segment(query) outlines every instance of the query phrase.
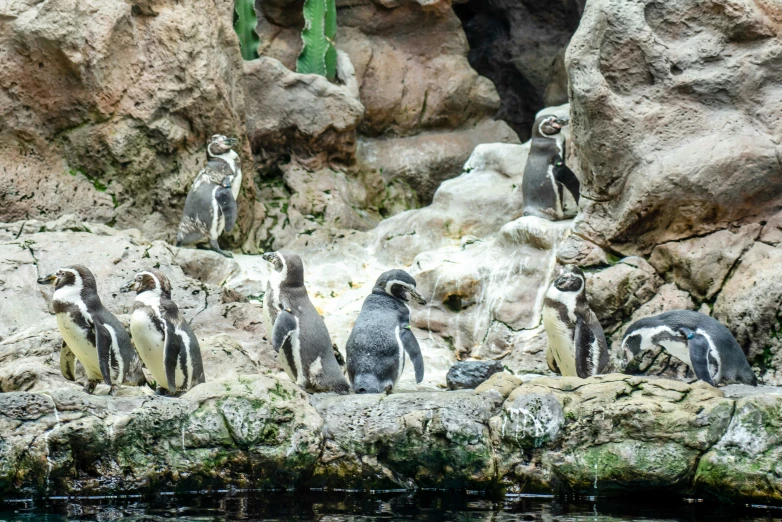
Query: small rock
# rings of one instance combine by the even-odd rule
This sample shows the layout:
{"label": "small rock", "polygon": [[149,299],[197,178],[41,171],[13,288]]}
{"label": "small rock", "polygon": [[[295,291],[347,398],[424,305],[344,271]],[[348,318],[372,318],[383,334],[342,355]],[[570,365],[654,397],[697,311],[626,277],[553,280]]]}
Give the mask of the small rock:
{"label": "small rock", "polygon": [[448,388],[452,390],[461,389],[473,389],[484,382],[492,375],[503,371],[502,364],[498,361],[460,361],[453,365],[448,372],[446,379]]}
{"label": "small rock", "polygon": [[496,390],[506,399],[512,391],[522,384],[522,380],[519,378],[507,372],[499,372],[493,374],[485,381],[476,387],[475,391],[479,393],[485,392],[489,390]]}

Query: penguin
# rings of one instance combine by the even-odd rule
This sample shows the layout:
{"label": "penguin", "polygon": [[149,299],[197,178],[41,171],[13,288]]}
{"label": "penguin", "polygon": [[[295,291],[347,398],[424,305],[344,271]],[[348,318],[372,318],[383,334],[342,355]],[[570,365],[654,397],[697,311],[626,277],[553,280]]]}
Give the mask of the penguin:
{"label": "penguin", "polygon": [[137,273],[135,278],[120,287],[122,292],[137,291],[130,326],[130,331],[138,354],[156,381],[158,394],[173,395],[180,394],[205,381],[202,358],[198,341],[192,330],[175,303],[171,299],[171,286],[167,277],[160,271],[152,269]]}
{"label": "penguin", "polygon": [[75,381],[75,361],[80,361],[88,378],[83,390],[92,395],[97,384],[102,381],[110,387],[110,394],[115,396],[121,384],[142,385],[146,383],[140,362],[125,328],[117,318],[104,307],[98,295],[95,277],[88,268],[82,265],[72,265],[60,269],[55,273],[38,279],[39,284],[54,284],[55,288],[52,301],[63,343],[60,354],[60,365],[63,376],[68,380]]}
{"label": "penguin", "polygon": [[698,378],[712,385],[740,383],[757,387],[757,378],[751,368],[743,351],[729,330],[717,320],[699,312],[687,310],[674,310],[636,321],[627,330],[621,341],[627,363],[644,351],[656,345],[663,347],[667,352],[689,366]]}
{"label": "penguin", "polygon": [[280,362],[292,381],[310,393],[331,391],[343,394],[349,393],[350,388],[335,356],[329,332],[323,320],[310,300],[304,284],[303,265],[300,256],[289,252],[267,252],[261,257],[272,265],[273,269],[268,282],[263,304],[264,318],[267,329],[271,334],[272,344],[279,357]]}
{"label": "penguin", "polygon": [[407,304],[407,294],[422,305],[427,302],[416,289],[416,281],[405,271],[396,269],[383,273],[376,282],[370,295],[366,298],[346,344],[347,366],[349,378],[355,393],[390,393],[403,373],[406,351],[414,366],[416,382],[420,383],[424,376],[424,362],[418,342],[410,329],[410,310]]}
{"label": "penguin", "polygon": [[554,221],[565,219],[563,186],[571,193],[577,204],[579,200],[580,183],[574,174],[564,163],[565,154],[564,141],[561,130],[566,121],[551,115],[543,115],[535,120],[530,148],[522,179],[523,216],[534,216]]}
{"label": "penguin", "polygon": [[609,359],[607,344],[603,330],[596,316],[589,306],[586,297],[585,278],[582,270],[574,265],[567,265],[562,268],[561,273],[548,290],[545,296],[542,317],[548,340],[546,356],[548,365],[551,370],[564,376],[577,376],[583,378],[604,373],[608,367]]}
{"label": "penguin", "polygon": [[241,171],[239,157],[231,148],[238,140],[215,134],[207,148],[208,162],[195,179],[188,194],[177,234],[176,246],[203,245],[208,244],[209,248],[227,257],[232,257],[231,253],[220,249],[218,239],[224,231],[231,231],[236,221],[237,209],[236,201],[241,183]]}

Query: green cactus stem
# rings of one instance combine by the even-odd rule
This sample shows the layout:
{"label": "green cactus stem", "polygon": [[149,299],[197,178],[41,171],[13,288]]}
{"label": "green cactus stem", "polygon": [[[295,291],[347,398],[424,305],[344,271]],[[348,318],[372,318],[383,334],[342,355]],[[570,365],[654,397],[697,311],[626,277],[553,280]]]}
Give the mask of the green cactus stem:
{"label": "green cactus stem", "polygon": [[335,0],[306,0],[303,9],[305,24],[302,34],[303,46],[297,61],[297,72],[304,74],[318,74],[326,77],[332,82],[336,76],[337,51],[334,44],[337,30]]}
{"label": "green cactus stem", "polygon": [[241,49],[241,53],[244,60],[252,60],[258,58],[258,49],[260,41],[256,31],[257,20],[254,5],[255,0],[235,0],[234,18],[234,28],[239,40]]}

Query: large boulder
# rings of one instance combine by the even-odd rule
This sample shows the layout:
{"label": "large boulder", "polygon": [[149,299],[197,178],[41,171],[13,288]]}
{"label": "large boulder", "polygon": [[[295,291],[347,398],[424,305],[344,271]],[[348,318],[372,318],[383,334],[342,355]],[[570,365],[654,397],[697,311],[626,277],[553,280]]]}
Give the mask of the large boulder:
{"label": "large boulder", "polygon": [[625,254],[649,253],[657,245],[722,230],[735,222],[765,220],[777,211],[782,190],[781,146],[782,136],[782,80],[778,73],[778,58],[782,50],[782,27],[779,23],[779,7],[770,2],[733,0],[716,9],[712,0],[599,0],[590,2],[568,49],[567,63],[570,80],[573,141],[583,177],[582,191],[585,197],[575,229],[584,237]]}

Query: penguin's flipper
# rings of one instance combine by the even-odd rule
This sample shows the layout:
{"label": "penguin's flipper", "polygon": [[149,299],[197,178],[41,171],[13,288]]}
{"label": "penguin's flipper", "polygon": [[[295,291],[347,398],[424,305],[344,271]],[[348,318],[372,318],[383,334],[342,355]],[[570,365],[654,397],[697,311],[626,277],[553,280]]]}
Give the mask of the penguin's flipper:
{"label": "penguin's flipper", "polygon": [[298,327],[296,319],[290,311],[283,309],[278,312],[273,328],[272,335],[272,345],[276,352],[279,352],[290,336]]}
{"label": "penguin's flipper", "polygon": [[230,232],[236,223],[237,215],[237,205],[230,188],[222,188],[216,191],[215,198],[224,216],[224,229],[226,232]]}
{"label": "penguin's flipper", "polygon": [[423,379],[424,375],[424,363],[421,351],[417,341],[408,324],[401,329],[400,336],[401,341],[404,348],[411,360],[415,371],[416,383],[420,383]]}
{"label": "penguin's flipper", "polygon": [[703,336],[682,327],[682,331],[687,339],[687,342],[692,368],[698,379],[702,380],[715,387],[709,367],[709,354],[710,348],[709,344]]}
{"label": "penguin's flipper", "polygon": [[580,182],[573,172],[560,160],[555,165],[553,172],[555,181],[563,185],[571,193],[577,205],[579,203],[580,193]]}
{"label": "penguin's flipper", "polygon": [[166,326],[164,353],[164,364],[167,383],[167,387],[170,392],[175,393],[177,389],[176,382],[176,370],[182,348],[182,340],[176,331],[175,327],[170,320],[165,322]]}
{"label": "penguin's flipper", "polygon": [[75,370],[76,359],[73,353],[63,340],[60,351],[60,367],[63,377],[70,381],[76,381]]}
{"label": "penguin's flipper", "polygon": [[[602,346],[599,339],[589,324],[584,318],[579,316],[576,322],[574,336],[576,367],[576,373],[581,378],[586,378],[598,374],[601,370],[601,366],[600,355]],[[595,354],[597,354],[597,360],[595,360]]]}
{"label": "penguin's flipper", "polygon": [[94,327],[96,338],[96,345],[99,364],[104,383],[111,386],[111,375],[112,337],[104,324],[94,317]]}

